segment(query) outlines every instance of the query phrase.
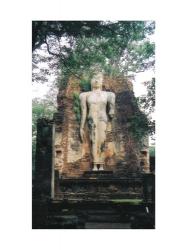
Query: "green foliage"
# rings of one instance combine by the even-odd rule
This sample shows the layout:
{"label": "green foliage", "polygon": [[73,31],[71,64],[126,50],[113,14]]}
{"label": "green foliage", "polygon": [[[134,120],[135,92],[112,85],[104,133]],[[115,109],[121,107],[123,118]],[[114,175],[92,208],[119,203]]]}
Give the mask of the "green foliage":
{"label": "green foliage", "polygon": [[90,80],[84,79],[83,78],[80,82],[81,93],[82,92],[92,91],[91,90],[91,85]]}
{"label": "green foliage", "polygon": [[[150,41],[149,36],[154,33],[155,26],[154,22],[148,21],[118,21],[114,22],[92,21],[33,21],[33,63],[35,68],[41,62],[47,62],[50,70],[41,72],[39,76],[35,75],[33,80],[38,79],[42,82],[46,82],[46,76],[52,72],[56,71],[59,76],[57,82],[60,88],[66,88],[70,76],[74,76],[80,80],[80,86],[83,91],[90,91],[90,86],[89,80],[84,79],[85,74],[91,76],[93,65],[98,64],[109,76],[132,75],[138,72],[142,72],[154,67],[155,57],[154,58],[155,49],[155,45]],[[147,87],[148,91],[147,96],[138,99],[138,105],[142,108],[143,112],[138,112],[129,119],[129,129],[137,140],[139,140],[149,133],[154,133],[154,122],[149,117],[154,106],[155,101],[154,96],[155,87],[153,80],[151,84],[147,83]],[[74,93],[73,100],[74,110],[78,122],[80,122],[80,104],[78,94]],[[42,57],[42,53],[38,53],[38,47],[49,53],[47,58]]]}
{"label": "green foliage", "polygon": [[119,68],[119,67],[112,66],[111,64],[105,64],[103,67],[104,72],[109,76],[112,77],[117,77],[122,75],[122,73]]}
{"label": "green foliage", "polygon": [[61,74],[58,75],[57,81],[56,84],[57,82],[57,87],[60,88],[64,88],[62,89],[66,88],[67,84],[68,84],[69,76],[69,70],[68,72],[66,68],[62,68],[61,70]]}
{"label": "green foliage", "polygon": [[47,96],[46,95],[46,99],[41,99],[37,98],[33,99],[32,104],[32,164],[33,170],[35,167],[35,159],[36,145],[37,127],[37,120],[40,118],[45,118],[52,119],[53,117],[53,113],[54,113],[56,108],[52,99],[52,95],[50,98]]}
{"label": "green foliage", "polygon": [[139,106],[142,111],[146,114],[148,121],[149,133],[150,135],[154,135],[155,131],[155,120],[151,118],[153,117],[151,116],[155,109],[155,78],[151,78],[153,79],[150,81],[145,82],[144,85],[146,86],[147,90],[147,94],[142,96],[138,98],[137,99],[138,106]]}
{"label": "green foliage", "polygon": [[[81,108],[80,104],[79,93],[75,92],[74,94],[73,92],[73,109],[76,116],[76,119],[78,123],[80,123],[81,117]],[[80,80],[80,84],[81,92],[86,92],[91,90],[91,84],[90,79],[91,78],[88,77],[84,78]]]}
{"label": "green foliage", "polygon": [[136,112],[134,115],[129,118],[127,122],[128,122],[129,126],[129,131],[137,142],[141,143],[143,138],[149,134],[149,125],[147,117],[143,112]]}
{"label": "green foliage", "polygon": [[48,99],[44,99],[34,98],[32,102],[32,110],[33,132],[36,133],[36,129],[37,121],[39,118],[46,118],[51,119],[53,118],[53,114],[55,110],[55,106],[54,106],[53,102]]}
{"label": "green foliage", "polygon": [[75,113],[77,122],[80,123],[81,117],[81,109],[79,95],[78,93],[73,93],[73,109]]}
{"label": "green foliage", "polygon": [[154,112],[155,104],[155,78],[152,78],[152,80],[144,83],[147,88],[147,94],[143,96],[136,98],[134,96],[133,103],[134,107],[136,111],[135,114],[128,119],[129,126],[129,130],[135,139],[139,142],[141,142],[144,137],[149,135],[153,136],[155,132],[155,120],[153,120],[151,116],[152,112]]}
{"label": "green foliage", "polygon": [[146,85],[147,90],[147,94],[138,98],[138,101],[141,108],[148,114],[152,113],[153,111],[154,113],[155,105],[155,78],[151,78],[153,79],[150,81],[144,82],[145,87]]}
{"label": "green foliage", "polygon": [[123,60],[122,58],[123,64],[123,71],[126,75],[129,72],[133,73],[134,72],[142,72],[149,69],[154,67],[155,61],[154,52],[155,54],[155,45],[149,41],[145,40],[142,41],[137,43],[133,42],[134,43],[129,43],[124,53]]}
{"label": "green foliage", "polygon": [[148,21],[150,22],[140,21],[119,21],[115,22],[93,21],[32,21],[32,49],[34,50],[38,49],[41,45],[46,43],[49,38],[60,38],[64,36],[74,39],[84,36],[88,38],[96,37],[101,38],[108,38],[113,37],[113,40],[117,43],[123,42],[123,45],[126,45],[126,39],[123,39],[124,35],[130,40],[142,40],[145,36],[145,34],[152,34],[154,29],[154,22]]}
{"label": "green foliage", "polygon": [[155,157],[155,146],[150,146],[149,149],[149,153],[151,157]]}
{"label": "green foliage", "polygon": [[54,36],[58,38],[65,35],[71,37],[76,38],[84,34],[85,35],[87,36],[98,35],[100,34],[100,27],[102,26],[102,22],[98,21],[46,21],[33,21],[32,24],[32,49],[34,50],[38,48],[43,44],[46,43],[46,40],[51,37]]}
{"label": "green foliage", "polygon": [[149,33],[147,27],[152,25],[145,22],[117,22],[115,23],[110,23],[110,25],[106,25],[107,29],[101,28],[101,34],[98,36],[93,36],[91,37],[83,35],[79,37],[74,40],[74,45],[68,52],[67,57],[61,60],[61,67],[62,69],[66,68],[66,74],[73,75],[79,78],[82,78],[82,74],[86,73],[91,74],[92,72],[92,65],[99,64],[101,69],[103,69],[108,75],[115,76],[132,74],[149,69],[149,68],[154,67],[154,44],[150,42],[147,36]]}
{"label": "green foliage", "polygon": [[[154,22],[146,21],[120,21],[114,22],[92,21],[33,21],[33,57],[34,67],[37,67],[38,62],[40,62],[39,58],[48,63],[50,69],[47,73],[51,74],[52,71],[60,72],[60,81],[61,86],[66,86],[69,76],[75,76],[81,79],[84,72],[90,72],[91,68],[95,63],[100,64],[101,68],[106,69],[108,74],[118,74],[122,73],[128,74],[128,72],[134,73],[138,71],[142,71],[154,66],[154,44],[149,41],[149,35],[153,34],[154,30]],[[48,58],[42,58],[41,52],[40,55],[36,49],[41,47],[50,54]],[[40,72],[40,77],[35,75],[33,79],[39,79],[42,81],[46,81],[46,75],[44,72]]]}
{"label": "green foliage", "polygon": [[[73,109],[76,116],[76,119],[78,123],[80,123],[81,117],[81,108],[79,96],[79,93],[75,92],[74,94],[73,92]],[[81,78],[80,84],[81,92],[86,92],[91,90],[91,84],[89,78],[83,78],[82,80]]]}

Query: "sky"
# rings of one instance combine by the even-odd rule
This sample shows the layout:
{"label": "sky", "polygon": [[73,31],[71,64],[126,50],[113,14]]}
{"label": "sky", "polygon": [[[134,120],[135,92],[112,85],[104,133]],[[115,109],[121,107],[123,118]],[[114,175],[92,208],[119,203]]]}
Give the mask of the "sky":
{"label": "sky", "polygon": [[42,98],[46,95],[49,90],[51,85],[53,85],[53,84],[55,81],[55,77],[53,76],[51,76],[48,81],[48,82],[43,84],[39,83],[33,83],[32,86],[32,98]]}

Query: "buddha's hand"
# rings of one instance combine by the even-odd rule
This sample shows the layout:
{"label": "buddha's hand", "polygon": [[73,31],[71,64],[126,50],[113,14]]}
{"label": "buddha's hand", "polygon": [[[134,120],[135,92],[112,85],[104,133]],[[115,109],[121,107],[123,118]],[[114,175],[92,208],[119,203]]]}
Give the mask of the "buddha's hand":
{"label": "buddha's hand", "polygon": [[85,138],[84,129],[82,128],[80,128],[80,138],[82,143],[83,143]]}
{"label": "buddha's hand", "polygon": [[114,118],[114,113],[113,112],[109,112],[109,118],[112,119]]}

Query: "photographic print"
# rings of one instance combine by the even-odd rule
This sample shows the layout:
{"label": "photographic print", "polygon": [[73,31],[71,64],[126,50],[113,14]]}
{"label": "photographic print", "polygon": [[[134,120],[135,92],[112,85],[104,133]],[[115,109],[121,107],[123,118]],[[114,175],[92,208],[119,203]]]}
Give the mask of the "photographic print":
{"label": "photographic print", "polygon": [[33,117],[32,145],[33,153],[32,170],[33,176],[32,211],[33,229],[155,229],[155,114],[155,44],[154,40],[155,26],[155,21],[127,21],[32,21],[32,56],[33,90],[32,111]]}

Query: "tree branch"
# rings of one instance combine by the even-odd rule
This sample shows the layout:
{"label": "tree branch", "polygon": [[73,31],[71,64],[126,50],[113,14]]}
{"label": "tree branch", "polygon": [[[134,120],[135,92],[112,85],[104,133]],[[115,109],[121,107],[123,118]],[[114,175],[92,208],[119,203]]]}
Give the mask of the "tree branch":
{"label": "tree branch", "polygon": [[45,43],[47,46],[47,50],[49,54],[57,57],[60,57],[60,54],[57,54],[50,51],[50,48],[48,43],[47,42],[47,36],[45,39]]}

